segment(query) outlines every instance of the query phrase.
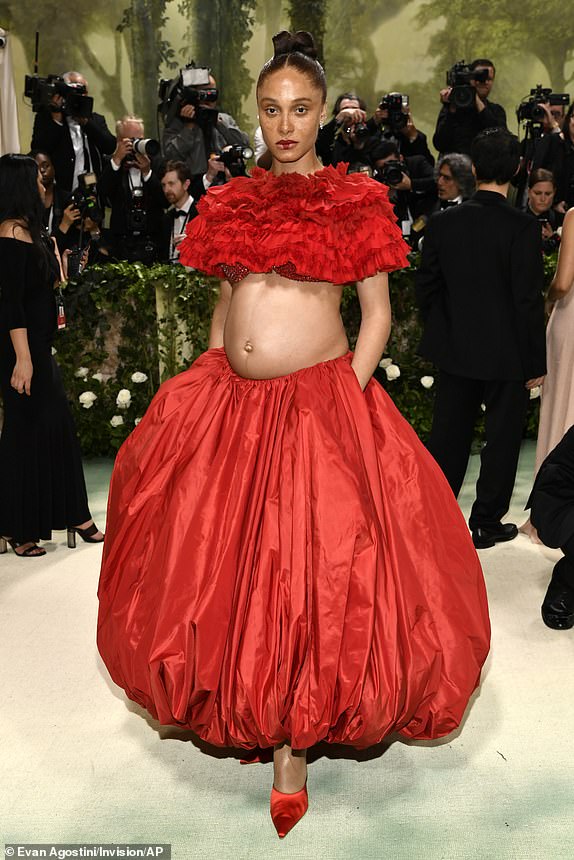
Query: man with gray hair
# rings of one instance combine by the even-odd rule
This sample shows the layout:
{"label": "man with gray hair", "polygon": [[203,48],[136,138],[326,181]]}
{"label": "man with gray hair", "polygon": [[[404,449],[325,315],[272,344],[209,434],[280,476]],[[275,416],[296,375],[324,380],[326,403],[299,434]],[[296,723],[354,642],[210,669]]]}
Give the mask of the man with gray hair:
{"label": "man with gray hair", "polygon": [[472,169],[472,163],[470,157],[461,153],[451,153],[441,157],[435,169],[435,175],[437,186],[438,203],[435,212],[461,203],[472,196],[475,190],[475,179]]}
{"label": "man with gray hair", "polygon": [[[87,115],[73,116],[65,105],[65,96],[56,92],[52,97],[49,107],[41,109],[36,113],[30,149],[43,151],[49,155],[53,164],[58,185],[64,191],[71,192],[78,186],[78,175],[85,173],[95,173],[98,178],[103,170],[103,156],[114,152],[116,140],[109,130],[104,117],[92,111],[86,111]],[[62,76],[65,83],[81,95],[88,96],[88,86],[86,79],[79,72],[69,71]]]}
{"label": "man with gray hair", "polygon": [[[99,185],[100,192],[111,209],[109,234],[111,243],[112,258],[133,262],[138,261],[148,265],[156,261],[159,255],[163,211],[169,205],[163,193],[159,176],[152,159],[159,153],[159,143],[152,140],[145,140],[143,119],[128,114],[116,123],[117,139],[115,150],[103,170]],[[139,142],[138,149],[134,148],[134,140]]]}

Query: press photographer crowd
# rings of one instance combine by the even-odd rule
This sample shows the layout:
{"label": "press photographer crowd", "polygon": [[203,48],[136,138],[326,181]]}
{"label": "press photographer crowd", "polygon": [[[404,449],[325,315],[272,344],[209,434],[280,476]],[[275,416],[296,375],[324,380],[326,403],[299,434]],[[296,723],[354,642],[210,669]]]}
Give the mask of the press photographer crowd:
{"label": "press photographer crowd", "polygon": [[[217,84],[209,69],[189,64],[172,79],[159,82],[158,128],[162,126],[161,140],[148,139],[141,118],[126,115],[117,121],[114,137],[101,114],[95,113],[85,77],[77,72],[26,78],[25,91],[35,113],[31,152],[39,166],[46,193],[45,223],[61,251],[70,250],[70,274],[93,262],[108,260],[178,263],[178,248],[188,223],[196,214],[195,204],[210,186],[227,182],[232,176],[249,175],[249,163],[268,169],[271,162],[259,128],[255,131],[253,153],[248,136],[230,115],[220,109]],[[507,126],[506,110],[490,98],[495,79],[495,66],[490,59],[477,59],[470,63],[456,62],[447,73],[432,142],[439,155],[436,164],[425,134],[417,129],[407,93],[385,93],[371,115],[359,93],[343,92],[335,101],[331,119],[320,131],[315,149],[324,165],[348,163],[348,173],[362,172],[387,185],[403,234],[414,250],[419,249],[426,225],[431,216],[472,196],[475,186],[469,151],[475,136],[486,128]],[[558,247],[564,213],[574,205],[574,120],[569,95],[537,85],[517,108],[517,118],[523,129],[521,165],[510,194],[513,203],[539,220],[546,254]]]}

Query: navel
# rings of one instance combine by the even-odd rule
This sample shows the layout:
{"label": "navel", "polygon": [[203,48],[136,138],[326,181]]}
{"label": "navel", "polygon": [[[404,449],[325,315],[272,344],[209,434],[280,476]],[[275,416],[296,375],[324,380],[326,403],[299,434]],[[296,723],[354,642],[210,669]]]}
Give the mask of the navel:
{"label": "navel", "polygon": [[253,351],[253,346],[249,340],[248,339],[245,343],[243,348],[245,352],[249,353]]}

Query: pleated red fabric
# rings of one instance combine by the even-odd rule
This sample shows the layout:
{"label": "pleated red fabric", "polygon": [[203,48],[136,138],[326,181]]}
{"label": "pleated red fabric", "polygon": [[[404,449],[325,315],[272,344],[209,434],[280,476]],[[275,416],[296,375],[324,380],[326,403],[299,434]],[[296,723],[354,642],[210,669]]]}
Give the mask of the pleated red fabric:
{"label": "pleated red fabric", "polygon": [[162,723],[188,727],[211,744],[249,748],[271,746],[287,739],[296,748],[307,748],[322,740],[366,748],[395,730],[410,738],[437,738],[453,730],[460,722],[489,649],[489,620],[482,572],[461,512],[438,466],[375,379],[362,392],[347,355],[271,380],[248,380],[233,373],[222,348],[204,353],[189,370],[163,384],[142,421],[118,453],[111,486],[103,564],[99,589],[98,649],[114,681]]}

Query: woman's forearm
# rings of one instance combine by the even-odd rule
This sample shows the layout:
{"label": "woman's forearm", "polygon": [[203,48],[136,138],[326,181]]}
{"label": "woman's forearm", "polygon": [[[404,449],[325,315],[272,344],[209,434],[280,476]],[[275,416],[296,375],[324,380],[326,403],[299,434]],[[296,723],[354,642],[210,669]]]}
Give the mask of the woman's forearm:
{"label": "woman's forearm", "polygon": [[225,324],[232,296],[232,288],[228,281],[221,281],[219,298],[215,306],[210,327],[209,344],[210,349],[223,347],[224,343],[224,332]]}
{"label": "woman's forearm", "polygon": [[10,336],[15,353],[17,361],[31,360],[31,356],[29,346],[26,328],[10,329]]}
{"label": "woman's forearm", "polygon": [[356,374],[362,389],[364,390],[377,366],[384,351],[390,332],[390,315],[381,312],[362,319],[354,354],[351,365]]}

